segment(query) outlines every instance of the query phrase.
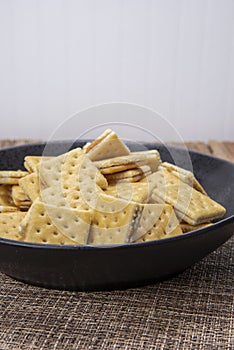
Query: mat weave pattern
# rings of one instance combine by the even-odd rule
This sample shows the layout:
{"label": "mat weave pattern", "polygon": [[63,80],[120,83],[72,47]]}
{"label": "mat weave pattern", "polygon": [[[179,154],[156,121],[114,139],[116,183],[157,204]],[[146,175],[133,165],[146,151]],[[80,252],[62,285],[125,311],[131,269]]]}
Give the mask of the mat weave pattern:
{"label": "mat weave pattern", "polygon": [[[72,292],[52,290],[26,285],[0,273],[0,349],[114,349],[177,349],[181,350],[196,349],[221,349],[228,350],[234,349],[234,265],[233,261],[234,251],[234,239],[232,239],[200,262],[176,277],[172,279],[150,286],[122,291],[102,292]],[[189,143],[189,147],[200,151],[216,154],[230,160],[234,160],[234,143],[218,143],[212,140],[209,144],[195,143]],[[0,146],[17,143],[3,141]]]}

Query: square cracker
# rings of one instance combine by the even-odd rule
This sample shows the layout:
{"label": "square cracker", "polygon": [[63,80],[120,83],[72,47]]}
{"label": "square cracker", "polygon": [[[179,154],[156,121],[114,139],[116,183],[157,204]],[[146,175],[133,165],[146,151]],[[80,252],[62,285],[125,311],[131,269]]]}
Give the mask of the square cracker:
{"label": "square cracker", "polygon": [[156,203],[160,203],[164,202],[173,206],[178,217],[191,225],[196,225],[223,217],[226,211],[224,207],[207,196],[194,189],[166,170],[161,169],[161,170],[149,176],[150,184],[153,187],[150,201]]}
{"label": "square cracker", "polygon": [[149,196],[149,187],[147,183],[139,182],[137,183],[123,183],[110,186],[105,191],[105,193],[111,196],[124,199],[130,201],[141,203],[143,204],[148,202]]}
{"label": "square cracker", "polygon": [[58,207],[50,205],[46,205],[39,201],[35,201],[30,208],[27,214],[21,224],[19,231],[21,236],[24,241],[31,242],[53,244],[86,244],[88,239],[90,229],[91,217],[91,213],[88,211],[77,210],[65,207]]}
{"label": "square cracker", "polygon": [[24,218],[26,213],[18,211],[17,212],[7,213],[0,213],[0,238],[4,238],[14,240],[20,240],[22,239],[18,232],[18,228],[23,219]]}
{"label": "square cracker", "polygon": [[162,210],[160,214],[155,221],[153,225],[148,232],[147,232],[142,236],[135,241],[138,242],[143,242],[155,240],[172,237],[177,235],[181,235],[183,233],[180,227],[180,226],[173,209],[172,206],[168,205],[164,205]]}
{"label": "square cracker", "polygon": [[160,156],[157,150],[148,150],[150,151],[133,152],[126,156],[117,157],[105,160],[95,161],[94,163],[98,168],[102,174],[112,174],[131,169],[135,169],[141,166],[148,165],[153,173],[154,172],[157,171],[159,166],[161,162]]}
{"label": "square cracker", "polygon": [[39,199],[46,204],[62,207],[69,207],[75,209],[89,210],[89,205],[82,198],[80,189],[74,189],[73,191],[69,191],[69,189],[67,192],[60,189],[56,190],[55,186],[52,187],[48,187],[44,189],[41,190]]}
{"label": "square cracker", "polygon": [[84,208],[88,206],[95,200],[97,193],[101,191],[101,188],[107,188],[107,181],[103,175],[99,171],[81,149],[76,149],[66,154],[62,157],[60,156],[48,161],[42,162],[41,167],[41,172],[40,172],[43,184],[46,188],[41,190],[41,198],[45,203],[55,205],[59,202],[62,206],[69,206],[73,208]]}
{"label": "square cracker", "polygon": [[137,203],[128,202],[120,199],[112,198],[113,203],[111,204],[107,202],[108,208],[108,213],[104,204],[102,211],[100,206],[96,206],[101,210],[93,210],[93,217],[91,229],[88,243],[93,245],[108,244],[123,244],[129,242],[133,229],[134,229],[135,219],[138,213],[139,207]]}
{"label": "square cracker", "polygon": [[27,195],[19,185],[13,185],[12,188],[12,198],[16,206],[21,208],[21,207],[25,208],[30,206],[31,205],[31,201],[29,197]]}
{"label": "square cracker", "polygon": [[107,129],[107,130],[91,143],[87,143],[83,148],[83,149],[90,159],[94,161],[111,158],[114,157],[126,155],[130,154],[130,150],[128,148],[119,138],[117,134],[113,131],[109,129]]}
{"label": "square cracker", "polygon": [[8,185],[0,185],[0,205],[12,205],[14,204],[12,199],[11,192],[12,186]]}
{"label": "square cracker", "polygon": [[205,228],[212,225],[211,223],[205,223],[198,225],[194,226],[189,224],[185,222],[181,222],[180,224],[181,230],[182,228],[183,233],[185,233],[200,229]]}
{"label": "square cracker", "polygon": [[[164,230],[168,236],[174,234],[181,234],[182,232],[180,228],[179,223],[171,206],[156,204],[144,204],[144,205],[126,201],[124,204],[121,210],[113,210],[113,212],[109,212],[94,210],[91,230],[88,243],[93,245],[100,244],[122,244],[136,241],[151,231],[156,231],[155,226],[158,222],[161,226],[162,215],[167,218],[167,225],[165,225]],[[118,208],[120,200],[113,203],[114,209]],[[166,213],[166,208],[169,208]],[[118,203],[117,207],[114,206]]]}
{"label": "square cracker", "polygon": [[33,173],[31,172],[36,172],[38,171],[38,167],[40,164],[41,160],[50,159],[54,157],[40,156],[29,156],[31,155],[24,157],[24,166],[28,172]]}
{"label": "square cracker", "polygon": [[140,180],[151,173],[151,170],[149,166],[141,166],[141,167],[134,169],[124,171],[112,174],[106,175],[106,180],[107,178],[108,183],[123,182],[136,182]]}
{"label": "square cracker", "polygon": [[61,182],[61,186],[69,186],[73,187],[83,180],[92,181],[105,190],[107,187],[107,181],[90,159],[84,153],[81,148],[77,148],[69,152],[49,160],[42,160],[40,167],[40,176],[43,183],[48,186],[52,186],[56,182]]}
{"label": "square cracker", "polygon": [[193,173],[189,171],[175,165],[167,162],[163,162],[162,165],[162,166],[170,172],[177,177],[182,181],[186,183],[191,186],[198,191],[206,195],[207,193],[195,177]]}
{"label": "square cracker", "polygon": [[9,185],[0,185],[0,213],[3,212],[13,212],[18,210],[13,201],[11,194],[11,188],[13,188]]}
{"label": "square cracker", "polygon": [[33,172],[33,173],[30,174],[19,180],[19,185],[22,190],[32,202],[38,198],[40,194],[40,186],[38,174]]}
{"label": "square cracker", "polygon": [[0,184],[11,185],[19,184],[18,183],[19,179],[27,175],[28,173],[28,172],[20,170],[12,171],[14,170],[1,170],[0,173]]}

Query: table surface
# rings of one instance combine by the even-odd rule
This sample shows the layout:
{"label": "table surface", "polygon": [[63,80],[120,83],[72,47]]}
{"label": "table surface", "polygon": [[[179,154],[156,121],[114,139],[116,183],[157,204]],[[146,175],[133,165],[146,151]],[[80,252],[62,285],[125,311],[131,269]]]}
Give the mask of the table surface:
{"label": "table surface", "polygon": [[[234,317],[233,313],[234,299],[234,266],[233,262],[234,242],[234,237],[221,247],[201,261],[181,274],[169,280],[141,288],[130,289],[122,291],[100,292],[74,292],[51,290],[27,285],[12,279],[0,273],[0,349],[129,349],[178,349],[182,350],[195,349],[234,349]],[[211,141],[206,144],[201,142],[186,142],[188,148],[215,155],[234,162],[234,142],[223,142]],[[1,140],[0,147],[32,142],[32,140]]]}

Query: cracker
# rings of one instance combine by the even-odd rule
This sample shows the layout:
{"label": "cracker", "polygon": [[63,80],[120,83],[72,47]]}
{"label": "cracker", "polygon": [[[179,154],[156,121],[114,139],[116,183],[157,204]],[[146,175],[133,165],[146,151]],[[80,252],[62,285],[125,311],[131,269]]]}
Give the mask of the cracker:
{"label": "cracker", "polygon": [[107,178],[108,183],[115,182],[135,182],[140,180],[151,173],[151,170],[149,166],[143,166],[138,168],[124,171],[112,174],[106,175],[106,180]]}
{"label": "cracker", "polygon": [[14,204],[12,199],[11,192],[12,187],[8,185],[0,185],[0,205],[9,205],[7,206]]}
{"label": "cracker", "polygon": [[135,203],[129,203],[126,201],[118,199],[119,200],[115,200],[112,204],[108,203],[108,212],[104,209],[103,211],[95,210],[93,212],[93,219],[89,239],[88,243],[96,245],[99,244],[123,244],[129,242],[133,231],[136,217],[139,209],[139,205]]}
{"label": "cracker", "polygon": [[38,171],[38,167],[42,159],[44,160],[53,158],[54,157],[40,156],[26,156],[24,159],[24,166],[28,172],[33,173],[31,172],[36,172]]}
{"label": "cracker", "polygon": [[99,186],[104,189],[108,188],[107,187],[107,181],[105,178],[79,147],[75,149],[62,155],[49,160],[42,160],[40,168],[40,175],[45,185],[49,186],[58,181],[63,181],[73,186],[79,182],[79,178],[83,177],[93,181]]}
{"label": "cracker", "polygon": [[4,238],[14,240],[21,240],[21,237],[18,232],[18,228],[21,222],[25,216],[25,212],[16,211],[18,212],[8,213],[1,213],[0,216],[0,238]]}
{"label": "cracker", "polygon": [[163,205],[160,215],[156,217],[155,221],[149,231],[143,235],[143,236],[136,240],[136,242],[143,242],[162,239],[180,235],[183,233],[180,227],[180,226],[173,209],[172,206],[168,205]]}
{"label": "cracker", "polygon": [[69,208],[62,208],[45,204],[39,201],[35,201],[32,205],[20,226],[19,232],[23,240],[29,242],[53,244],[86,244],[87,242],[90,229],[91,217],[91,213],[87,211],[76,210]]}
{"label": "cracker", "polygon": [[18,208],[15,206],[0,205],[0,213],[14,212],[18,211]]}
{"label": "cracker", "polygon": [[126,178],[115,181],[109,181],[109,184],[122,183],[131,183],[138,182],[144,178],[146,176],[144,175],[140,174],[142,175],[138,175],[131,177],[133,178]]}
{"label": "cracker", "polygon": [[38,198],[40,194],[40,189],[39,178],[37,173],[32,173],[19,180],[19,185],[22,190],[32,202]]}
{"label": "cracker", "polygon": [[39,198],[46,204],[54,205],[55,206],[71,208],[76,209],[89,210],[89,206],[82,200],[80,190],[76,189],[72,191],[65,192],[60,189],[56,190],[55,186],[51,187],[49,187],[41,190]]}
{"label": "cracker", "polygon": [[104,133],[100,135],[97,139],[90,143],[90,142],[86,144],[83,148],[86,153],[90,159],[94,161],[111,158],[119,156],[129,155],[130,151],[126,145],[120,140],[117,134],[113,131],[109,129],[107,129]]}
{"label": "cracker", "polygon": [[[107,202],[107,206],[104,206],[102,211],[100,210],[93,210],[93,216],[91,229],[88,244],[121,244],[133,242],[147,234],[151,230],[153,230],[154,225],[161,220],[161,215],[165,212],[168,217],[167,224],[164,231],[168,234],[178,234],[182,233],[177,219],[172,208],[168,205],[150,204],[138,204],[134,202],[123,201],[118,199],[111,204]],[[165,208],[169,208],[167,212]],[[113,211],[110,211],[111,207]]]}
{"label": "cracker", "polygon": [[148,165],[153,173],[156,171],[161,163],[160,155],[159,155],[158,151],[154,150],[149,150],[151,151],[133,152],[126,156],[117,157],[105,160],[95,161],[94,164],[98,167],[102,174],[111,174],[132,169],[138,168],[139,166]]}
{"label": "cracker", "polygon": [[0,172],[0,184],[11,185],[19,184],[18,183],[19,179],[27,175],[28,173],[28,172],[20,170],[13,171],[11,170],[3,170],[1,171]]}
{"label": "cracker", "polygon": [[165,168],[170,172],[177,177],[182,181],[186,183],[191,186],[198,191],[206,195],[207,193],[195,177],[193,173],[189,171],[175,165],[167,162],[163,162],[162,165]]}
{"label": "cracker", "polygon": [[215,219],[222,218],[226,212],[225,208],[213,200],[209,197],[194,189],[166,170],[161,170],[147,177],[150,179],[150,184],[153,188],[151,196],[151,202],[158,203],[165,202],[173,206],[178,217],[191,225],[197,225]]}
{"label": "cracker", "polygon": [[13,188],[9,185],[0,185],[0,213],[3,212],[13,212],[18,210],[18,209],[15,205],[12,199],[11,192],[11,188]]}
{"label": "cracker", "polygon": [[124,183],[113,185],[108,187],[105,193],[111,196],[124,199],[130,201],[141,203],[147,203],[149,196],[149,187],[147,183],[142,183],[138,182],[140,183]]}
{"label": "cracker", "polygon": [[183,233],[185,233],[200,229],[205,228],[212,225],[211,223],[205,223],[198,225],[194,226],[189,224],[185,222],[181,222],[180,224],[181,230],[182,228]]}
{"label": "cracker", "polygon": [[55,159],[48,161],[42,163],[41,168],[42,179],[44,185],[51,188],[49,190],[45,189],[41,189],[41,199],[48,204],[52,204],[56,205],[57,200],[65,206],[69,206],[75,208],[86,208],[91,202],[95,201],[96,195],[97,192],[101,191],[99,185],[103,188],[107,188],[107,181],[104,177],[80,148],[75,150],[71,151],[62,157],[60,156]]}
{"label": "cracker", "polygon": [[12,186],[12,198],[14,202],[14,204],[18,207],[24,207],[22,208],[29,207],[31,205],[31,201],[29,197],[27,195],[19,185],[16,185]]}

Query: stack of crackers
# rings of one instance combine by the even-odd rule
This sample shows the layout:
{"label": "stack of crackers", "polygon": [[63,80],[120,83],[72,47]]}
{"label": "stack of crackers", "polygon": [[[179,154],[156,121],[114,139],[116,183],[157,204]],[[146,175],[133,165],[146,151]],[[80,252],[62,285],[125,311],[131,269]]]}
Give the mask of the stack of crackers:
{"label": "stack of crackers", "polygon": [[150,241],[174,236],[211,225],[212,221],[223,217],[225,213],[225,208],[210,198],[192,173],[177,166],[166,162],[162,162],[158,150],[151,150],[132,153],[114,131],[108,129],[94,141],[86,144],[83,148],[77,148],[57,157],[31,156],[26,156],[24,161],[25,171],[0,171],[0,237],[15,240],[47,244],[89,245],[118,244]]}

